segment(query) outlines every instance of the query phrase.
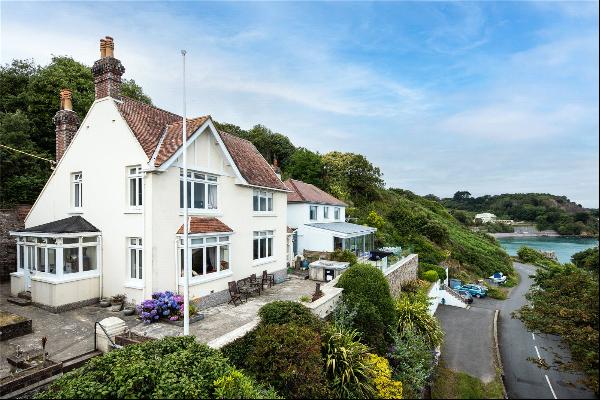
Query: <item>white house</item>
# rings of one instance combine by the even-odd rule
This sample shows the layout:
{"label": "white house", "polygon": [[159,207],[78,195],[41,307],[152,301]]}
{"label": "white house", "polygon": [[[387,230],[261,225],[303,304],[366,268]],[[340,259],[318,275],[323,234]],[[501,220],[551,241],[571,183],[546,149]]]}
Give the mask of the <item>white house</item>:
{"label": "white house", "polygon": [[480,220],[483,223],[495,222],[497,217],[494,214],[485,212],[487,213],[484,213],[476,214],[474,221]]}
{"label": "white house", "polygon": [[205,306],[228,300],[227,282],[267,271],[281,281],[286,274],[287,242],[287,189],[268,163],[250,142],[217,130],[210,116],[187,120],[187,149],[182,148],[182,118],[176,114],[119,95],[124,66],[113,55],[113,39],[101,39],[101,57],[92,68],[96,90],[96,99],[81,123],[72,110],[70,91],[61,91],[61,109],[55,116],[57,143],[57,165],[26,219],[24,229],[10,233],[17,238],[18,268],[11,276],[11,295],[29,290],[34,303],[55,311],[59,311],[96,301],[101,297],[124,293],[130,302],[140,302],[156,291],[182,291],[182,273],[183,187],[181,161],[183,151],[187,151],[188,168],[189,260],[192,271],[190,295]]}
{"label": "white house", "polygon": [[339,249],[347,249],[353,251],[359,256],[367,255],[374,247],[374,238],[375,228],[346,222],[345,215],[347,204],[313,185],[297,180],[289,179],[284,182],[289,191],[287,200],[288,204],[287,218],[288,224],[295,232],[294,251],[296,255],[303,254],[304,250],[312,251],[329,252]]}

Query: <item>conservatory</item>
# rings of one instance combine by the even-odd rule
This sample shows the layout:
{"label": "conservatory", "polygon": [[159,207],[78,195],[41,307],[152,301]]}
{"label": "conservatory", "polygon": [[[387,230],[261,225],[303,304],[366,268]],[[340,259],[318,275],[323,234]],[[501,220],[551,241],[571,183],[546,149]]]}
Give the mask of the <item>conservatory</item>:
{"label": "conservatory", "polygon": [[39,306],[57,312],[97,301],[100,296],[102,243],[100,231],[79,215],[16,231],[10,231],[11,235],[16,237],[17,253],[17,271],[11,274],[11,295],[16,296],[22,292],[29,292],[32,302]]}

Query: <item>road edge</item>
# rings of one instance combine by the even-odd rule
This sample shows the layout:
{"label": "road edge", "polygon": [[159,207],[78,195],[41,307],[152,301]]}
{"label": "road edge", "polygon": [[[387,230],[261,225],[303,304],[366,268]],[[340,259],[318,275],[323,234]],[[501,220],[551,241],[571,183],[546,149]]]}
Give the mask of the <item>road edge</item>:
{"label": "road edge", "polygon": [[500,376],[502,384],[503,397],[508,400],[508,397],[505,385],[505,377],[504,370],[501,358],[498,336],[498,318],[500,310],[496,309],[494,314],[493,323],[493,338],[497,365],[500,371]]}

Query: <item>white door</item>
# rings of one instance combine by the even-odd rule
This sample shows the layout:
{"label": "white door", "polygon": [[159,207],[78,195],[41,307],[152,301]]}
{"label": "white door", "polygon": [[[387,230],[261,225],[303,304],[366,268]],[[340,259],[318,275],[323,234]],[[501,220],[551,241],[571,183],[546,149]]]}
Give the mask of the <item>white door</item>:
{"label": "white door", "polygon": [[31,275],[35,268],[35,246],[25,246],[25,250],[24,281],[24,285],[25,291],[30,291],[31,287]]}

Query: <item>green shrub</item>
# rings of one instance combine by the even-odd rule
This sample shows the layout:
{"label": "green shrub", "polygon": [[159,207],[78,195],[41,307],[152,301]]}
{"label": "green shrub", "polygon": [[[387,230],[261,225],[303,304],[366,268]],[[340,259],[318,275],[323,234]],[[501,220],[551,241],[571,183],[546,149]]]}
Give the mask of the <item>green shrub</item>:
{"label": "green shrub", "polygon": [[228,373],[217,379],[214,383],[215,390],[214,392],[215,398],[220,399],[278,399],[280,398],[272,388],[266,389],[255,384],[252,379],[246,376],[241,372],[235,369],[231,369]]}
{"label": "green shrub", "polygon": [[430,315],[428,311],[428,301],[420,294],[409,296],[403,294],[396,302],[396,307],[398,315],[398,325],[397,323],[398,332],[401,334],[407,330],[411,330],[425,337],[430,345],[434,347],[442,344],[444,334],[439,323],[436,318]]}
{"label": "green shrub", "polygon": [[299,325],[308,327],[315,330],[319,330],[323,327],[323,322],[305,306],[300,303],[292,301],[274,301],[261,307],[258,313],[262,325],[281,325],[289,323],[294,323]]}
{"label": "green shrub", "polygon": [[249,355],[253,350],[254,348],[256,337],[256,331],[254,330],[247,333],[243,336],[227,344],[221,348],[221,351],[224,356],[228,358],[231,363],[238,368],[245,369],[248,367],[247,363]]}
{"label": "green shrub", "polygon": [[321,339],[319,334],[309,327],[291,323],[280,325],[264,325],[257,328],[255,345],[248,359],[248,372],[261,382],[269,382],[284,398],[320,398],[327,397],[330,393],[326,382],[321,353]]}
{"label": "green shrub", "polygon": [[402,399],[403,386],[401,382],[392,379],[392,372],[389,363],[387,359],[378,355],[370,354],[368,358],[371,365],[371,377],[376,390],[376,394],[375,398],[384,399]]}
{"label": "green shrub", "polygon": [[589,249],[579,252],[573,255],[571,259],[573,264],[574,264],[579,268],[585,269],[593,272],[598,273],[599,269],[599,247],[594,247]]}
{"label": "green shrub", "polygon": [[423,274],[427,271],[432,270],[433,270],[438,273],[437,274],[439,279],[441,280],[445,280],[447,276],[446,269],[443,267],[435,264],[431,264],[423,262],[419,262],[418,271],[418,275],[419,279],[426,279]]}
{"label": "green shrub", "polygon": [[388,281],[380,270],[368,264],[356,264],[346,270],[339,279],[337,286],[343,288],[343,300],[347,305],[357,307],[353,327],[361,333],[363,342],[369,345],[379,354],[384,354],[387,346],[386,328],[395,326],[396,320],[396,314],[392,297],[390,293]]}
{"label": "green shrub", "polygon": [[433,354],[431,347],[426,338],[411,329],[405,329],[402,334],[393,334],[393,344],[390,351],[387,355],[392,369],[392,375],[394,379],[402,382],[406,398],[420,398],[423,390],[427,384],[431,375],[433,368]]}
{"label": "green shrub", "polygon": [[524,263],[532,264],[536,266],[548,268],[560,268],[562,264],[552,259],[547,257],[540,252],[532,248],[524,246],[517,251],[517,255],[520,261]]}
{"label": "green shrub", "polygon": [[[92,359],[82,367],[67,374],[55,381],[46,392],[39,394],[38,398],[48,399],[53,398],[215,398],[215,381],[231,372],[233,368],[228,364],[228,360],[218,351],[197,342],[194,337],[170,337],[160,340],[155,340],[128,346]],[[245,384],[252,386],[264,396],[269,395],[247,377]],[[231,396],[243,396],[244,394],[230,391]]]}
{"label": "green shrub", "polygon": [[436,271],[432,270],[428,270],[423,273],[423,279],[424,279],[430,282],[437,282],[439,279],[439,277]]}
{"label": "green shrub", "polygon": [[336,250],[330,254],[330,260],[334,261],[343,262],[349,262],[351,266],[352,265],[356,264],[357,260],[357,257],[355,253],[349,250],[343,250],[337,249],[339,250]]}
{"label": "green shrub", "polygon": [[323,345],[326,360],[325,365],[326,373],[329,381],[334,391],[339,398],[369,398],[374,396],[375,392],[372,382],[370,371],[371,367],[367,357],[369,353],[368,347],[358,341],[359,332],[336,326],[330,326],[325,334]]}

